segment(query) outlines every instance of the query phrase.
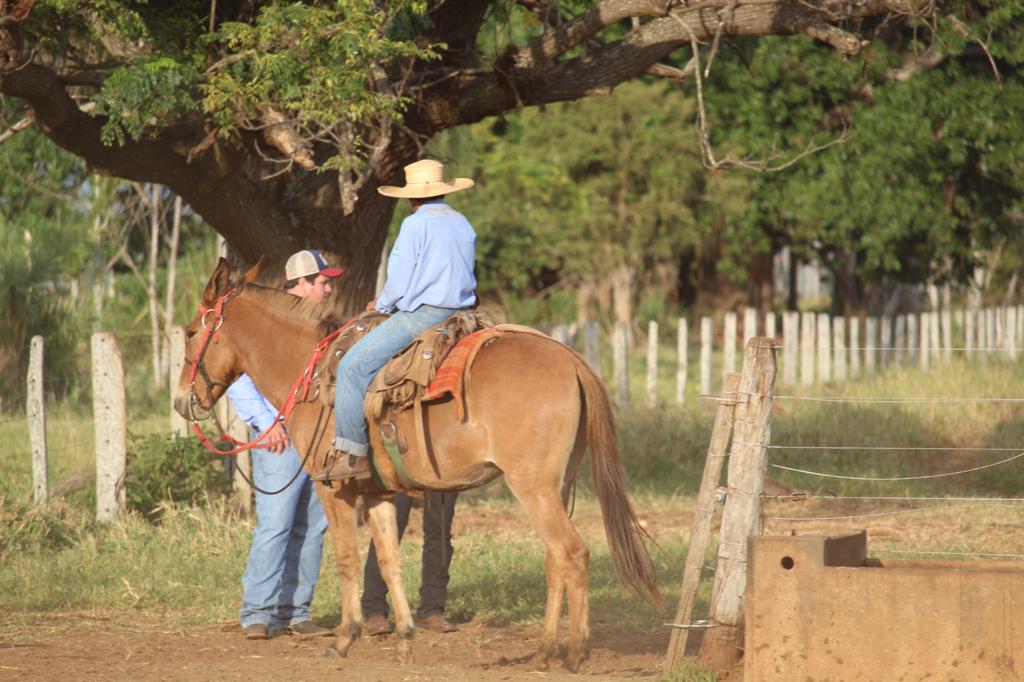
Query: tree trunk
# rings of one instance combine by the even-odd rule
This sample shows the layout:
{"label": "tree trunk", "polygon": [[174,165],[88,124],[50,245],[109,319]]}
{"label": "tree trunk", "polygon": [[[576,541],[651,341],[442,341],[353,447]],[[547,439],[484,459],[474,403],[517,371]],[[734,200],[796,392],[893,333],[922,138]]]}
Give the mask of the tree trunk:
{"label": "tree trunk", "polygon": [[615,322],[625,322],[627,331],[627,348],[632,348],[634,342],[632,325],[633,309],[632,297],[633,291],[634,270],[631,265],[624,263],[618,266],[612,274],[612,283],[614,318]]}
{"label": "tree trunk", "polygon": [[164,318],[161,360],[161,376],[168,377],[168,382],[175,379],[169,375],[170,361],[170,343],[171,333],[174,326],[176,275],[177,255],[180,236],[182,206],[183,202],[180,196],[175,196],[174,200],[170,239],[168,245],[166,295],[164,313]]}
{"label": "tree trunk", "polygon": [[163,387],[165,373],[162,372],[161,349],[162,345],[160,335],[161,331],[158,298],[158,288],[157,273],[160,239],[160,213],[161,203],[160,199],[161,187],[156,184],[151,184],[149,202],[150,224],[148,258],[148,280],[147,295],[149,307],[153,372],[153,381],[156,388]]}

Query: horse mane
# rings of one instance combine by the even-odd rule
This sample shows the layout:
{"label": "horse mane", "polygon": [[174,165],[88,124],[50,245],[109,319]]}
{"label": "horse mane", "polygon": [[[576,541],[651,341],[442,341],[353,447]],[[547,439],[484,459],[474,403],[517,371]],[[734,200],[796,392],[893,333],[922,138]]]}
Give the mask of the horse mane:
{"label": "horse mane", "polygon": [[245,284],[244,290],[262,299],[271,307],[300,317],[316,325],[318,337],[324,338],[339,328],[354,316],[344,315],[336,308],[325,302],[316,302],[289,294],[285,291],[252,283]]}
{"label": "horse mane", "polygon": [[251,283],[246,283],[243,290],[262,300],[272,308],[283,311],[319,325],[324,320],[325,316],[333,316],[333,311],[329,310],[326,304],[302,298],[288,293],[282,290]]}

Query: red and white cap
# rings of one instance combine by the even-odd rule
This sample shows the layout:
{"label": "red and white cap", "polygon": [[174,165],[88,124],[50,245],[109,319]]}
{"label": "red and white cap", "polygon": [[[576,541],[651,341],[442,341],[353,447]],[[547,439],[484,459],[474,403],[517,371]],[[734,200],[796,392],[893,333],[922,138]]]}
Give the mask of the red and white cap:
{"label": "red and white cap", "polygon": [[344,273],[344,269],[331,267],[326,263],[319,250],[303,250],[295,253],[288,260],[285,267],[285,277],[286,281],[317,274],[330,278],[335,278]]}

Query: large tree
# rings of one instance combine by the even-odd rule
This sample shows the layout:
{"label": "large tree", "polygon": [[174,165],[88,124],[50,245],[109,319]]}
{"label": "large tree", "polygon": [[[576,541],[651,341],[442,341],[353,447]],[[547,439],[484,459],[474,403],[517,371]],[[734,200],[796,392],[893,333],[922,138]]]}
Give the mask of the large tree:
{"label": "large tree", "polygon": [[[25,103],[24,117],[8,121],[13,128],[34,122],[58,145],[78,155],[102,173],[169,186],[216,228],[246,261],[267,254],[280,260],[294,249],[316,244],[334,253],[349,269],[346,303],[357,304],[370,295],[394,202],[376,194],[378,185],[401,180],[401,167],[422,153],[423,143],[437,132],[517,108],[606,94],[623,81],[646,74],[682,80],[694,69],[666,63],[679,48],[702,45],[707,62],[731,37],[799,34],[827,42],[846,55],[860,51],[877,20],[918,16],[933,5],[929,0],[606,0],[549,4],[543,0],[449,0],[445,2],[345,0],[288,4],[256,1],[0,0],[0,93]],[[481,32],[486,25],[516,29]]]}

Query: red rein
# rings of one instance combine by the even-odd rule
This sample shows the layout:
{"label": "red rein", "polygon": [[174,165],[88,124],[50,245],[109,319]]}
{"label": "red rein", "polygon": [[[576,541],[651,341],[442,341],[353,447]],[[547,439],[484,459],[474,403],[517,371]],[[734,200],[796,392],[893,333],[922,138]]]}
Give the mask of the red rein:
{"label": "red rein", "polygon": [[[200,441],[210,452],[225,456],[232,456],[258,446],[268,447],[285,441],[277,440],[266,443],[262,442],[278,422],[286,422],[298,403],[308,401],[310,390],[320,380],[316,375],[316,368],[333,340],[359,318],[350,320],[320,341],[315,348],[305,369],[294,383],[283,406],[279,411],[272,425],[248,442],[239,441],[225,432],[211,409],[215,424],[222,438],[236,446],[229,450],[220,450],[209,441],[195,419],[191,420],[192,427]],[[212,309],[200,304],[198,308],[204,332],[200,347],[192,361],[190,376],[190,395],[195,396],[195,380],[211,338],[214,344],[219,342],[221,327],[224,321],[223,310],[229,297],[237,291],[233,287],[219,299]],[[206,319],[211,312],[216,316],[212,324],[207,324]]]}

